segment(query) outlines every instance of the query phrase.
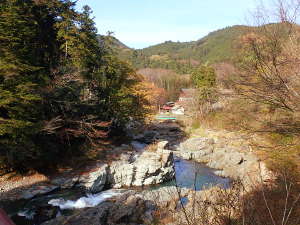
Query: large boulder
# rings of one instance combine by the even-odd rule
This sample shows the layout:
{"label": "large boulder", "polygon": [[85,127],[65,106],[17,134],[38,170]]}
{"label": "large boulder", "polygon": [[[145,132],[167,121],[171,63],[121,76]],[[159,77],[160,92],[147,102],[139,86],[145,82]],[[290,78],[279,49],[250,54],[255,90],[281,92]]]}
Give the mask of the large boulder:
{"label": "large boulder", "polygon": [[214,149],[214,139],[201,137],[196,137],[198,138],[191,138],[180,144],[178,148],[179,151],[175,153],[177,156],[182,158],[186,160],[195,160],[201,162],[205,162],[205,163],[209,161],[209,156],[213,153]]}
{"label": "large boulder", "polygon": [[84,188],[88,191],[94,193],[102,191],[105,186],[114,188],[138,186],[142,186],[162,183],[173,179],[175,174],[173,160],[173,152],[166,150],[160,149],[156,152],[151,152],[147,151],[137,152],[130,154],[122,154],[119,160],[113,162],[109,165],[107,164],[99,163],[90,166],[81,171],[63,176],[58,177],[52,180],[52,183],[62,188],[69,188],[75,185]]}
{"label": "large boulder", "polygon": [[114,162],[110,165],[109,172],[109,177],[108,182],[112,187],[117,188],[123,187],[125,186],[129,187],[134,186],[141,186],[154,184],[158,184],[172,179],[175,174],[173,164],[173,153],[170,151],[164,150],[160,152],[148,152],[146,151],[137,156],[133,163],[125,163],[121,161]]}
{"label": "large boulder", "polygon": [[107,180],[108,170],[108,165],[106,164],[96,164],[92,169],[86,172],[81,173],[78,180],[78,186],[86,188],[89,191],[93,193],[96,193],[102,191],[105,185]]}
{"label": "large boulder", "polygon": [[190,152],[204,150],[213,149],[214,141],[215,140],[211,138],[201,137],[197,137],[195,138],[191,138],[180,144],[179,149],[181,151],[192,151]]}

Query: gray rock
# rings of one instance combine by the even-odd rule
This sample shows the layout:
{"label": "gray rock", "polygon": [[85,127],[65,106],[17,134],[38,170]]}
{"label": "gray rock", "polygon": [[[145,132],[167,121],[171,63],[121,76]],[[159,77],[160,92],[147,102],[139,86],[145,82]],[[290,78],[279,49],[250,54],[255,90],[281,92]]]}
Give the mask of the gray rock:
{"label": "gray rock", "polygon": [[51,182],[52,184],[60,187],[61,188],[66,189],[74,187],[78,181],[79,177],[78,176],[74,176],[66,175],[65,176],[61,176],[53,179]]}
{"label": "gray rock", "polygon": [[164,150],[160,152],[144,152],[137,156],[134,162],[130,164],[122,161],[114,162],[110,165],[109,171],[108,182],[111,186],[115,188],[137,186],[141,186],[162,183],[169,180],[173,178],[175,173],[173,167],[173,153],[170,151]]}
{"label": "gray rock", "polygon": [[135,168],[133,164],[125,163],[124,161],[120,161],[118,162],[114,162],[110,165],[109,169],[108,184],[115,188],[120,188],[123,186],[128,186],[128,187],[132,186],[133,176],[135,172]]}
{"label": "gray rock", "polygon": [[191,138],[180,144],[180,147],[179,147],[181,151],[197,151],[206,149],[211,148],[213,147],[214,141],[214,140],[210,138],[201,137],[199,138]]}
{"label": "gray rock", "polygon": [[176,155],[186,160],[190,160],[193,159],[193,153],[191,152],[181,152],[178,154]]}
{"label": "gray rock", "polygon": [[34,197],[39,195],[43,195],[51,192],[58,189],[59,188],[58,186],[50,185],[37,185],[39,186],[34,186],[30,188],[23,192],[21,196],[19,197],[22,199],[30,199]]}
{"label": "gray rock", "polygon": [[97,164],[90,171],[86,172],[83,174],[81,174],[78,180],[78,186],[83,187],[92,192],[92,193],[96,193],[102,191],[106,183],[107,177],[108,165],[106,164]]}
{"label": "gray rock", "polygon": [[252,177],[259,172],[258,169],[259,162],[256,156],[250,153],[240,151],[240,149],[232,147],[228,147],[223,142],[221,146],[220,144],[221,140],[215,139],[218,141],[215,143],[214,139],[208,138],[191,138],[180,144],[179,151],[175,152],[176,156],[180,157],[187,160],[194,160],[198,162],[205,163],[210,167],[221,171],[216,173],[221,176],[234,178],[234,180],[238,178],[247,181],[246,177]]}
{"label": "gray rock", "polygon": [[184,188],[180,188],[179,190],[179,194],[177,188],[174,186],[170,186],[168,187],[164,187],[154,190],[146,190],[141,193],[142,198],[146,200],[151,200],[155,201],[155,203],[161,207],[167,207],[171,204],[173,203],[174,208],[175,207],[179,199],[188,195],[191,190]]}
{"label": "gray rock", "polygon": [[52,183],[62,188],[69,188],[74,186],[83,187],[93,193],[101,192],[106,184],[107,185],[116,188],[138,186],[157,184],[173,179],[175,174],[173,166],[173,151],[163,150],[155,152],[147,152],[147,151],[135,153],[135,155],[129,154],[121,154],[120,160],[112,162],[110,165],[99,163],[79,173],[69,175],[56,178],[52,181]]}
{"label": "gray rock", "polygon": [[157,149],[158,151],[163,150],[165,149],[168,143],[168,141],[162,141],[157,144]]}
{"label": "gray rock", "polygon": [[133,225],[148,224],[152,224],[153,220],[153,213],[156,208],[155,204],[151,201],[142,199],[142,198],[131,192],[129,192],[119,197],[121,198],[117,198],[112,202],[105,202],[96,207],[78,210],[74,215],[68,217],[64,216],[59,217],[47,222],[43,223],[43,225],[85,225],[89,224],[94,225],[94,224],[101,225],[116,225],[127,224]]}
{"label": "gray rock", "polygon": [[206,158],[205,160],[204,157],[209,155],[213,153],[213,147],[210,147],[204,150],[196,151],[192,152],[192,159],[197,160],[201,160],[202,158],[205,162]]}
{"label": "gray rock", "polygon": [[230,154],[226,154],[226,157],[229,162],[233,165],[238,165],[243,163],[244,161],[243,157],[245,156],[241,153],[237,152],[233,152]]}

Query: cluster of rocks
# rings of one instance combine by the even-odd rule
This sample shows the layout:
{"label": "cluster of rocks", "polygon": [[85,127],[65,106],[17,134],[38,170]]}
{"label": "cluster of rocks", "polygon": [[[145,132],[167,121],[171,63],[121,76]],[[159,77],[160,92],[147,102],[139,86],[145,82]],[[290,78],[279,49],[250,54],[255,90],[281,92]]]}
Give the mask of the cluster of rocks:
{"label": "cluster of rocks", "polygon": [[180,199],[185,198],[193,194],[193,190],[182,188],[179,193],[177,188],[173,186],[169,187],[164,187],[153,190],[145,190],[141,192],[132,190],[126,191],[119,196],[113,197],[95,207],[82,209],[77,210],[74,215],[57,217],[42,224],[45,225],[76,225],[96,224],[103,225],[127,225],[154,224],[156,211],[160,209],[163,209],[167,211],[178,211],[181,206]]}
{"label": "cluster of rocks", "polygon": [[60,189],[70,189],[76,187],[84,188],[88,192],[97,193],[105,189],[127,187],[135,187],[160,184],[173,179],[175,175],[173,157],[173,153],[174,152],[162,149],[168,142],[163,142],[163,146],[159,143],[156,151],[148,151],[144,149],[138,149],[127,151],[123,151],[124,148],[130,148],[130,146],[120,146],[123,148],[120,155],[120,159],[109,163],[96,162],[87,166],[83,169],[75,171],[67,171],[47,181],[28,186],[8,197],[4,195],[2,199],[6,200],[31,199],[37,196],[44,195]]}
{"label": "cluster of rocks", "polygon": [[137,186],[143,186],[159,184],[173,179],[175,174],[173,162],[173,151],[161,150],[161,151],[153,152],[146,151],[135,153],[135,155],[123,155],[119,161],[115,161],[110,164],[103,164],[99,163],[91,167],[76,175],[59,177],[52,180],[52,184],[53,184],[62,188],[69,188],[73,186],[82,187],[93,193],[101,192],[105,187],[110,188],[132,187]]}
{"label": "cluster of rocks", "polygon": [[205,163],[210,167],[219,170],[214,173],[220,176],[233,178],[234,179],[239,179],[248,184],[253,183],[253,181],[259,181],[262,177],[264,181],[265,180],[270,179],[271,174],[267,170],[264,164],[252,153],[248,151],[244,151],[240,148],[236,148],[223,143],[221,144],[213,138],[201,137],[195,137],[186,140],[179,145],[176,152],[174,152],[176,156],[189,160],[194,160],[198,162]]}

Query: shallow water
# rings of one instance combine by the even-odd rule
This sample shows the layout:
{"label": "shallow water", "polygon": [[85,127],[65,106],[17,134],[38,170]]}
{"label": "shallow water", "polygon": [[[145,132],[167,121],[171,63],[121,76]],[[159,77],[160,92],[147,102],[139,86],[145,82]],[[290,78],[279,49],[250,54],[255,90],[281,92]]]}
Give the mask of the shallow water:
{"label": "shallow water", "polygon": [[202,190],[210,187],[219,185],[220,186],[225,189],[230,187],[230,182],[232,181],[228,178],[224,178],[219,176],[213,173],[217,170],[215,170],[206,166],[205,164],[199,163],[192,161],[184,160],[176,157],[175,162],[176,180],[171,182],[174,184],[176,182],[178,187],[188,188],[196,190]]}

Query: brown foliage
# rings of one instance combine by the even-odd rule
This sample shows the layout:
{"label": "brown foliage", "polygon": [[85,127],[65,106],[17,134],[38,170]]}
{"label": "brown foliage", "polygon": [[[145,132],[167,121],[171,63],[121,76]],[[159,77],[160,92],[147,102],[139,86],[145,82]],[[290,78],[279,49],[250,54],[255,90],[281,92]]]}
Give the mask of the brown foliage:
{"label": "brown foliage", "polygon": [[[271,106],[275,109],[281,109],[293,112],[299,111],[300,95],[300,72],[299,68],[300,64],[300,46],[298,42],[300,36],[299,27],[295,23],[295,16],[290,16],[298,13],[300,2],[293,1],[294,5],[287,4],[285,1],[278,0],[275,10],[272,14],[279,16],[274,18],[268,15],[268,11],[264,7],[259,8],[255,15],[255,19],[257,27],[257,32],[251,32],[241,38],[242,46],[244,46],[244,59],[242,63],[240,76],[235,81],[235,90],[241,96],[250,100]],[[277,18],[277,23],[271,23],[269,22]]]}
{"label": "brown foliage", "polygon": [[179,93],[181,88],[185,88],[190,86],[191,85],[190,76],[188,75],[180,75],[171,70],[163,69],[159,69],[146,68],[138,70],[138,73],[142,74],[146,79],[148,82],[153,83],[156,87],[164,89],[166,101],[174,101],[178,99]]}

